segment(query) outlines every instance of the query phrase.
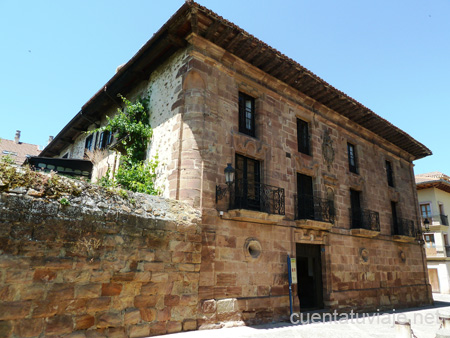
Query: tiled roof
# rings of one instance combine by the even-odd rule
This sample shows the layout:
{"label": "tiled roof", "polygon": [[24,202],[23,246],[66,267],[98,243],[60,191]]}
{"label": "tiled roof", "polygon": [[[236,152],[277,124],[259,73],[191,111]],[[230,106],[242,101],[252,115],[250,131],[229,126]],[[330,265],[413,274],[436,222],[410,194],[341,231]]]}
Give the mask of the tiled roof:
{"label": "tiled roof", "polygon": [[34,156],[38,156],[41,152],[38,145],[30,144],[21,142],[17,143],[14,141],[4,139],[0,139],[0,157],[7,156],[5,155],[10,155],[17,165],[21,165],[25,160],[27,155]]}
{"label": "tiled roof", "polygon": [[440,172],[435,171],[437,172],[433,172],[415,175],[416,186],[418,190],[432,188],[436,188],[444,191],[450,193],[450,177]]}

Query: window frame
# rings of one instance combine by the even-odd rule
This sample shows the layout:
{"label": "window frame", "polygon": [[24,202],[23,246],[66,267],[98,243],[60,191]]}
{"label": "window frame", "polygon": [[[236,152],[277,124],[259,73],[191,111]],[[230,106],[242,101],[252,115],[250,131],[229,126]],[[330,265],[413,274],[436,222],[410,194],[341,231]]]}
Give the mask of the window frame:
{"label": "window frame", "polygon": [[[235,156],[235,194],[236,198],[235,202],[235,206],[239,205],[245,209],[255,210],[260,211],[260,194],[261,172],[262,165],[261,161],[236,153]],[[249,172],[251,167],[253,167],[253,172]],[[242,194],[239,193],[239,189],[242,189]],[[242,160],[242,168],[239,166]]]}
{"label": "window frame", "polygon": [[[252,137],[256,137],[255,114],[255,98],[242,92],[239,92],[238,111],[239,109],[239,132],[248,135]],[[250,101],[250,110],[249,112],[246,103]]]}
{"label": "window frame", "polygon": [[358,174],[358,166],[357,159],[356,146],[353,144],[349,142],[347,142],[347,149],[348,157],[349,171],[353,173]]}
{"label": "window frame", "polygon": [[393,187],[395,186],[394,177],[394,173],[392,164],[393,163],[388,160],[385,160],[385,162],[386,172],[388,185],[391,187]]}
{"label": "window frame", "polygon": [[[431,207],[431,203],[419,203],[420,214],[422,218],[423,219],[427,219],[431,222],[432,211]],[[427,208],[424,208],[429,210],[422,210],[423,205],[424,206]],[[423,212],[423,211],[425,211],[425,217]]]}
{"label": "window frame", "polygon": [[94,150],[92,148],[94,144],[94,136],[95,135],[91,134],[90,135],[86,137],[85,142],[85,149],[89,151],[90,151]]}
{"label": "window frame", "polygon": [[310,133],[309,122],[306,121],[299,118],[297,118],[297,138],[298,152],[311,156],[310,137]]}
{"label": "window frame", "polygon": [[105,130],[107,131],[103,131],[100,135],[99,144],[99,149],[104,149],[109,145],[112,143],[112,138],[113,134],[108,130]]}

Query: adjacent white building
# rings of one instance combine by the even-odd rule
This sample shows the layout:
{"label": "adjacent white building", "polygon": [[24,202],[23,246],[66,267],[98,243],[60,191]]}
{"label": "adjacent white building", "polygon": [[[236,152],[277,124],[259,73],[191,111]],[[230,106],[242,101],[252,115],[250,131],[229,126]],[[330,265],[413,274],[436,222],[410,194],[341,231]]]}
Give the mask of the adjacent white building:
{"label": "adjacent white building", "polygon": [[450,267],[449,222],[447,212],[450,208],[450,177],[440,172],[432,172],[415,176],[420,210],[426,250],[428,273],[433,292],[450,293]]}

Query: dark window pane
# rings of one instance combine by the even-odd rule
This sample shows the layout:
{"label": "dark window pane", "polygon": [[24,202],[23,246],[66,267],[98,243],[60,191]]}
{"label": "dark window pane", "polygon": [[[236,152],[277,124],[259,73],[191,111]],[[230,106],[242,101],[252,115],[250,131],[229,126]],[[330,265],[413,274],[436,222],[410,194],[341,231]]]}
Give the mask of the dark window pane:
{"label": "dark window pane", "polygon": [[255,132],[255,99],[243,93],[239,93],[239,131],[248,135],[255,137],[256,133]]}
{"label": "dark window pane", "polygon": [[392,187],[394,187],[393,171],[391,162],[390,161],[386,161],[386,170],[388,185]]}
{"label": "dark window pane", "polygon": [[349,143],[347,144],[348,148],[348,156],[349,168],[350,172],[357,173],[357,162],[356,157],[355,146],[352,144]]}
{"label": "dark window pane", "polygon": [[310,155],[309,134],[309,127],[308,122],[304,121],[300,119],[297,119],[297,126],[298,146],[298,151],[305,154]]}

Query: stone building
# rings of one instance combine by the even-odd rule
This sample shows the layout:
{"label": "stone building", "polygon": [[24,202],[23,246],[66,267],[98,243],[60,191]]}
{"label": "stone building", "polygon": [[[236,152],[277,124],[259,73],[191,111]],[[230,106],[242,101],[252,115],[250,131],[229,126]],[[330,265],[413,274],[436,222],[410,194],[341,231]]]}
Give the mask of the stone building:
{"label": "stone building", "polygon": [[[105,116],[114,114],[121,103],[116,97],[119,93],[132,100],[142,96],[149,96],[153,136],[147,152],[149,159],[158,154],[160,163],[156,183],[165,197],[188,202],[202,212],[202,250],[199,286],[198,326],[229,320],[242,320],[248,323],[281,319],[289,315],[287,255],[297,259],[298,282],[293,288],[295,309],[371,310],[428,304],[432,301],[424,253],[418,233],[420,221],[412,161],[430,155],[430,150],[404,132],[286,56],[208,9],[190,1],[184,4],[150,40],[84,105],[80,111],[43,151],[41,156],[82,158],[85,148],[105,148],[115,140],[107,135],[82,133],[105,123]],[[119,161],[111,151],[96,167],[100,175]],[[235,170],[234,181],[227,186],[224,171],[229,162]]]}
{"label": "stone building", "polygon": [[432,292],[446,293],[450,293],[450,254],[449,235],[450,235],[447,211],[450,206],[450,177],[440,172],[432,172],[430,173],[420,174],[415,176],[422,224],[422,228],[424,232],[425,247],[426,253],[428,271]]}

